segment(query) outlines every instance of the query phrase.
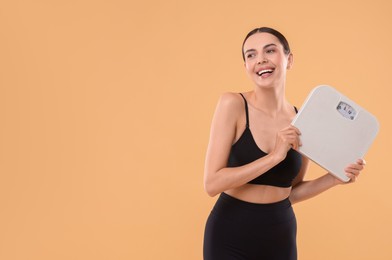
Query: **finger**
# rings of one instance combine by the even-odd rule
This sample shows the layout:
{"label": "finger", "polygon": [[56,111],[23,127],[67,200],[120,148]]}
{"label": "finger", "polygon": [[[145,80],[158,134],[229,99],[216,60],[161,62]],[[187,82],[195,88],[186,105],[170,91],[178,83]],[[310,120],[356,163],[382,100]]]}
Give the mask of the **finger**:
{"label": "finger", "polygon": [[363,159],[358,159],[357,162],[357,164],[364,165],[366,165],[366,161]]}
{"label": "finger", "polygon": [[288,126],[295,131],[298,135],[302,135],[301,134],[300,130],[296,127],[292,125]]}
{"label": "finger", "polygon": [[355,173],[353,174],[358,174],[363,170],[362,166],[357,166],[359,167],[350,167],[346,168],[346,172]]}
{"label": "finger", "polygon": [[286,143],[288,147],[293,149],[298,150],[299,146],[302,145],[302,144],[298,135],[296,131],[293,130],[295,129],[288,129],[286,130],[282,130],[278,135],[282,142]]}
{"label": "finger", "polygon": [[300,138],[296,138],[295,143],[295,150],[298,150],[301,145],[302,145],[299,139]]}
{"label": "finger", "polygon": [[294,142],[292,146],[294,150],[297,150],[298,148],[298,142]]}
{"label": "finger", "polygon": [[297,135],[301,135],[301,133],[299,129],[295,127],[291,127],[294,129],[292,129],[295,133]]}
{"label": "finger", "polygon": [[359,170],[354,167],[346,167],[345,170],[345,172],[351,174],[355,174],[359,172]]}
{"label": "finger", "polygon": [[363,164],[359,164],[358,163],[354,164],[351,164],[346,167],[347,169],[351,168],[352,169],[358,170],[360,171],[364,169],[364,165]]}
{"label": "finger", "polygon": [[355,168],[346,168],[345,170],[346,176],[350,178],[350,179],[354,179],[358,178],[360,174],[360,170],[359,170]]}
{"label": "finger", "polygon": [[290,126],[287,127],[281,130],[283,132],[287,134],[290,134],[301,135],[301,133],[299,129],[295,127],[290,125]]}
{"label": "finger", "polygon": [[295,141],[299,142],[299,138],[300,138],[298,134],[296,134],[298,133],[292,130],[291,130],[289,131],[286,133],[285,133],[287,137],[291,139],[291,140],[295,140]]}
{"label": "finger", "polygon": [[298,150],[301,144],[300,145],[300,141],[299,138],[294,138],[291,143],[292,147],[294,150]]}
{"label": "finger", "polygon": [[286,137],[287,142],[288,142],[292,145],[296,145],[298,142],[298,136],[297,134],[292,132],[292,133],[287,134]]}
{"label": "finger", "polygon": [[350,172],[346,172],[346,175],[349,179],[349,181],[347,182],[351,183],[356,181],[358,177],[358,176]]}

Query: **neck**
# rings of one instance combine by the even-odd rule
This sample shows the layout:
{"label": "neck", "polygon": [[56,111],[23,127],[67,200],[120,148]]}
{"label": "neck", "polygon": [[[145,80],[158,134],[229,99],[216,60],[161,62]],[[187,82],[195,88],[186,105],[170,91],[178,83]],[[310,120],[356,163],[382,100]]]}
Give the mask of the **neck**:
{"label": "neck", "polygon": [[285,94],[285,90],[284,86],[277,88],[273,87],[267,88],[263,88],[257,87],[254,92],[252,96],[252,102],[256,108],[262,111],[272,117],[276,117],[285,107],[286,103]]}

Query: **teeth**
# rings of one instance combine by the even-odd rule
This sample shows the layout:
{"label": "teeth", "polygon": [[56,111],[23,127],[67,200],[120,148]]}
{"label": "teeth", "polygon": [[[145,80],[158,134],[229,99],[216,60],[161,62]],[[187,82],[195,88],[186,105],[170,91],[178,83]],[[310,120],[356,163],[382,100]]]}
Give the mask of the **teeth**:
{"label": "teeth", "polygon": [[267,70],[262,70],[256,73],[260,76],[265,73],[271,73],[274,71],[270,69],[265,69]]}

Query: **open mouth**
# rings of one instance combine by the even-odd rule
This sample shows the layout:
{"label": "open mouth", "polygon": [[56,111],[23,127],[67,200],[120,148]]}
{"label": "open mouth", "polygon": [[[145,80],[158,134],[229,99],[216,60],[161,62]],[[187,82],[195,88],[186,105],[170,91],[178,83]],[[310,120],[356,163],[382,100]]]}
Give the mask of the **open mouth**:
{"label": "open mouth", "polygon": [[261,70],[256,73],[258,76],[269,75],[275,70],[271,69],[263,69],[265,70]]}

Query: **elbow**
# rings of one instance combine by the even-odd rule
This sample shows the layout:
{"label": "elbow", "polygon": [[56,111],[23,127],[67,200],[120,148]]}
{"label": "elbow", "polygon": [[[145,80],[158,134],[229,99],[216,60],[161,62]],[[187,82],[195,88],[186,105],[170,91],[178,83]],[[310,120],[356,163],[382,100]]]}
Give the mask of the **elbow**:
{"label": "elbow", "polygon": [[206,190],[206,193],[211,197],[215,197],[218,193],[219,192],[211,191]]}
{"label": "elbow", "polygon": [[290,195],[289,198],[291,205],[296,204],[294,203],[298,203],[297,202],[294,196]]}
{"label": "elbow", "polygon": [[204,183],[204,189],[209,196],[212,197],[216,196],[219,193],[215,187],[210,182],[206,181]]}

